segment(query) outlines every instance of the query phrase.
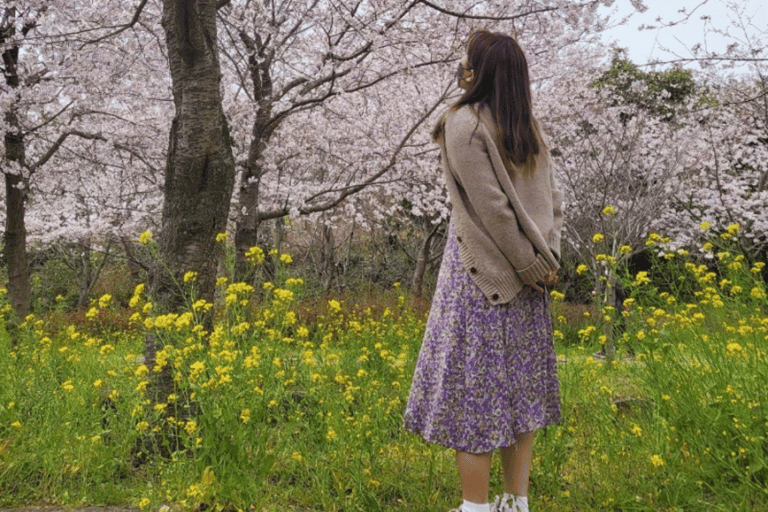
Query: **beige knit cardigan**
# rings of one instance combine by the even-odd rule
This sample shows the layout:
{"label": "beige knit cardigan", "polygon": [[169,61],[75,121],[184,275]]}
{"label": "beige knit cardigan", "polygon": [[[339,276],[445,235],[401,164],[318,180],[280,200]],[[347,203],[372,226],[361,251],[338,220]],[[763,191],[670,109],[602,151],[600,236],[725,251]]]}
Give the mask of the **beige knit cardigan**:
{"label": "beige knit cardigan", "polygon": [[460,259],[474,281],[493,305],[510,302],[526,286],[540,281],[550,272],[559,268],[560,245],[563,216],[563,194],[557,187],[549,157],[544,150],[536,158],[536,167],[533,173],[508,173],[494,141],[495,125],[488,109],[471,106],[463,106],[447,113],[444,119],[444,128],[440,143],[444,172],[452,210],[452,222],[459,246]]}

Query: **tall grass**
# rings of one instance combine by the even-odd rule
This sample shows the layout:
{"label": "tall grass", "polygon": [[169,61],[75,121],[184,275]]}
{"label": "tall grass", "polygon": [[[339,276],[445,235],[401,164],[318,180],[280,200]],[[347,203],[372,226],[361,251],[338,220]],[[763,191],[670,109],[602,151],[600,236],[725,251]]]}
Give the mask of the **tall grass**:
{"label": "tall grass", "polygon": [[[194,301],[194,273],[185,277],[191,307],[181,314],[155,315],[140,285],[125,312],[114,306],[108,295],[95,302],[80,324],[63,323],[60,316],[28,317],[17,332],[0,334],[0,506],[38,503],[132,504],[151,511],[167,504],[172,510],[361,511],[397,510],[440,511],[455,507],[460,497],[451,451],[424,443],[401,428],[402,415],[425,321],[424,312],[396,287],[364,302],[351,296],[312,301],[302,299],[303,280],[291,276],[290,258],[274,256],[281,278],[256,290],[252,285],[219,280],[220,304]],[[659,257],[649,273],[626,278],[631,298],[622,317],[623,340],[636,355],[606,364],[591,357],[602,331],[595,313],[576,324],[567,306],[555,303],[556,328],[568,342],[558,342],[564,420],[539,435],[530,492],[533,511],[610,510],[664,511],[689,510],[768,511],[767,391],[768,308],[760,263],[749,263],[733,250],[709,245],[706,261],[659,247]],[[158,403],[150,382],[164,371],[173,378],[172,394]],[[144,336],[149,331],[162,346],[151,369],[143,358]],[[210,307],[216,311],[213,332],[205,332],[201,319]],[[110,329],[113,318],[122,318],[122,330]]]}

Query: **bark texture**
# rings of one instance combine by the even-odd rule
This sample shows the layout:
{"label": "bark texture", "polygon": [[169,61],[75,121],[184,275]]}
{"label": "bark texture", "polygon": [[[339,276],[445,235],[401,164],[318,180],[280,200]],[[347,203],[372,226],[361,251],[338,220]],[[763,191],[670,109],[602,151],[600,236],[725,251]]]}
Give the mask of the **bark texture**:
{"label": "bark texture", "polygon": [[235,238],[236,257],[235,264],[236,280],[251,280],[253,268],[246,260],[245,255],[251,247],[260,245],[259,232],[261,221],[258,215],[260,181],[264,173],[261,158],[272,134],[280,122],[272,118],[271,97],[273,93],[273,85],[270,68],[274,55],[274,51],[269,51],[259,35],[252,37],[243,32],[240,37],[249,52],[248,68],[253,88],[253,95],[258,107],[252,128],[252,137],[247,158],[239,184],[239,204]]}
{"label": "bark texture", "polygon": [[[4,114],[8,129],[4,136],[4,148],[7,161],[17,164],[15,169],[4,169],[6,195],[5,199],[6,219],[4,238],[4,249],[7,267],[9,299],[17,319],[23,319],[31,312],[31,293],[30,272],[26,248],[27,231],[25,221],[25,212],[28,181],[24,176],[22,170],[26,165],[26,151],[24,133],[13,103]],[[20,49],[18,45],[9,45],[2,52],[2,70],[5,77],[5,84],[12,90],[18,90],[21,84],[18,72]],[[4,12],[6,16],[0,30],[0,45],[17,33],[14,25],[15,13],[12,7]],[[24,31],[30,30],[32,26],[25,26]]]}
{"label": "bark texture", "polygon": [[164,0],[162,22],[167,41],[175,113],[170,132],[166,169],[161,233],[158,241],[161,263],[150,279],[155,300],[166,309],[177,309],[183,302],[180,285],[185,271],[196,271],[199,276],[198,285],[201,297],[209,300],[213,298],[217,265],[216,235],[225,230],[234,181],[235,167],[228,127],[223,110],[220,88],[221,71],[218,53],[216,22],[217,0]]}

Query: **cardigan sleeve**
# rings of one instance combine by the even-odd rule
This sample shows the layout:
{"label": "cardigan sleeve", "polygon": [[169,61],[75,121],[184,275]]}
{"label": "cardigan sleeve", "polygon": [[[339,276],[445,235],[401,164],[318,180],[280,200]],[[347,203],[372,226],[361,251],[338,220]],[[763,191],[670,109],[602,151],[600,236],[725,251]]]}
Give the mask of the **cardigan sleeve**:
{"label": "cardigan sleeve", "polygon": [[447,123],[445,133],[445,147],[450,169],[456,181],[466,196],[467,201],[484,229],[511,264],[523,282],[530,285],[542,279],[552,268],[545,258],[535,250],[533,245],[520,226],[514,210],[497,177],[486,146],[477,125],[478,119],[467,110],[459,110]]}

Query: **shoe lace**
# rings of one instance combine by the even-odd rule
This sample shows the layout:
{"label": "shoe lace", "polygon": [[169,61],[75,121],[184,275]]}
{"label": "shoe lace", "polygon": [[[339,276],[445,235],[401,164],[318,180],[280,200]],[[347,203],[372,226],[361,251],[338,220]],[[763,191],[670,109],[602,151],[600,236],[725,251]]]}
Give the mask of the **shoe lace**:
{"label": "shoe lace", "polygon": [[521,512],[522,510],[517,501],[516,496],[511,496],[505,499],[505,496],[496,496],[491,508],[491,512]]}

